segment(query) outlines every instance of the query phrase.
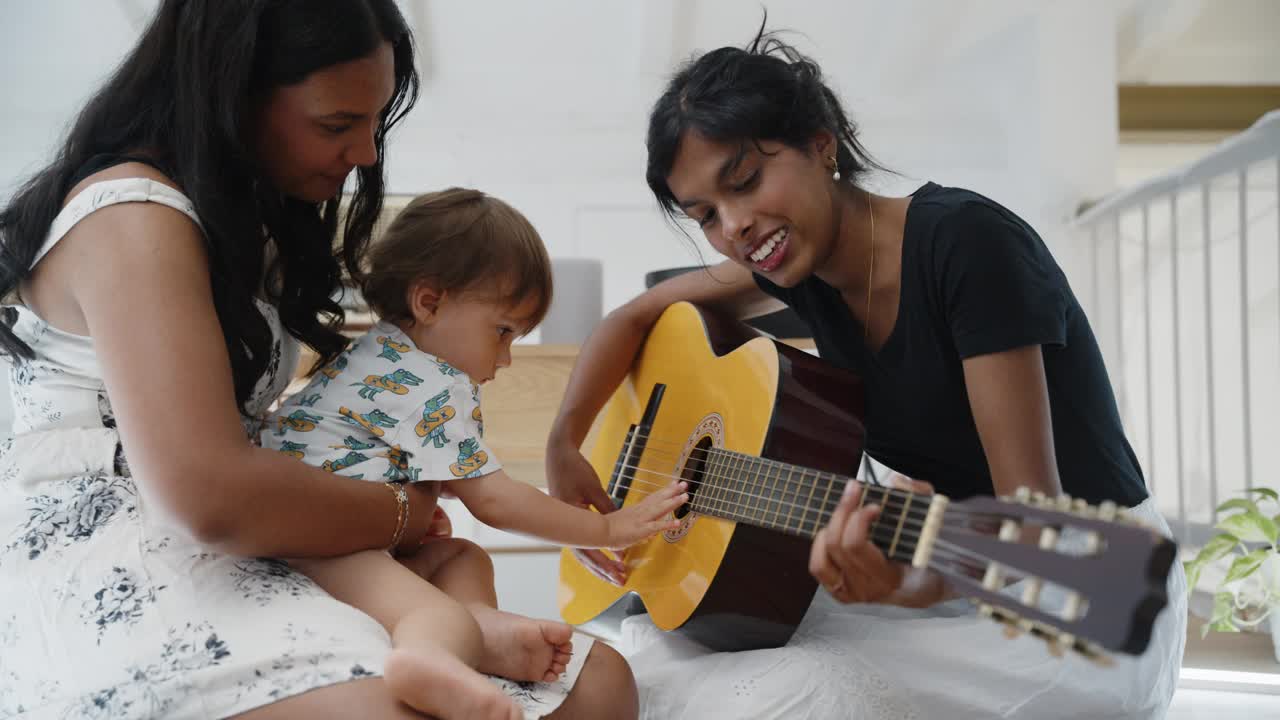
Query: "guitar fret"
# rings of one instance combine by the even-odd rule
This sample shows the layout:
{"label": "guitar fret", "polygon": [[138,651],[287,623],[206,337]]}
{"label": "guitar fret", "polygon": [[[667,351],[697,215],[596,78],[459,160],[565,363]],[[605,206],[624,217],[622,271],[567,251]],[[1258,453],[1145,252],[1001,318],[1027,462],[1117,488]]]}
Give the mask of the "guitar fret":
{"label": "guitar fret", "polygon": [[796,520],[795,515],[798,509],[801,513],[801,518],[803,518],[804,507],[800,507],[800,488],[804,486],[805,479],[807,471],[800,468],[800,479],[796,479],[794,474],[788,475],[789,482],[787,482],[787,520],[786,529],[793,533],[799,520]]}
{"label": "guitar fret", "polygon": [[764,491],[765,481],[763,475],[760,475],[760,469],[764,464],[758,459],[752,459],[747,462],[754,462],[754,472],[751,476],[751,495],[759,495],[759,493]]}
{"label": "guitar fret", "polygon": [[716,495],[712,495],[712,511],[714,515],[722,516],[724,511],[724,493],[733,479],[733,473],[735,473],[735,462],[738,460],[736,456],[730,455],[724,465],[719,484],[716,488]]}
{"label": "guitar fret", "polygon": [[906,499],[903,507],[888,551],[886,555],[891,561],[897,547],[904,523],[909,511],[910,505],[913,498],[913,493],[908,491]]}
{"label": "guitar fret", "polygon": [[733,495],[735,488],[743,482],[743,478],[741,474],[741,462],[736,471],[727,478],[725,484],[723,491],[720,496],[719,511],[721,517],[730,520],[734,519],[734,508]]}
{"label": "guitar fret", "polygon": [[816,516],[814,523],[814,531],[810,531],[805,528],[809,522],[809,512],[817,512],[812,504],[813,498],[817,483],[821,480],[821,472],[815,472],[815,476],[812,482],[808,483],[809,488],[809,492],[805,502],[800,525],[796,529],[798,534],[802,535],[809,535],[813,532],[816,532]]}
{"label": "guitar fret", "polygon": [[880,544],[875,542],[875,534],[886,510],[886,503],[890,489],[886,486],[876,486],[874,487],[868,487],[864,492],[864,496],[870,494],[869,491],[877,489],[881,490],[881,497],[878,503],[880,509],[873,520],[869,529],[868,536],[872,538],[873,544],[880,546],[882,550],[886,549]]}
{"label": "guitar fret", "polygon": [[763,523],[764,513],[762,499],[764,494],[767,490],[767,483],[765,478],[760,478],[758,482],[753,487],[752,500],[753,504],[752,511],[747,518],[757,523]]}
{"label": "guitar fret", "polygon": [[775,529],[779,526],[779,518],[785,499],[784,482],[785,484],[784,473],[789,474],[789,469],[781,464],[776,464],[773,468],[774,472],[772,477],[769,482],[769,496],[774,499],[774,518],[771,524]]}
{"label": "guitar fret", "polygon": [[813,531],[815,535],[820,525],[824,525],[829,522],[832,509],[828,506],[829,498],[837,475],[832,474],[823,493],[823,499],[819,505],[822,515],[816,523]]}
{"label": "guitar fret", "polygon": [[[784,531],[790,529],[790,520],[793,512],[796,500],[794,488],[799,487],[799,482],[795,478],[796,467],[791,465],[780,468],[779,478],[782,484],[781,495],[786,508],[786,520],[781,522],[781,527]],[[783,476],[785,472],[785,479]]]}
{"label": "guitar fret", "polygon": [[747,521],[751,520],[751,501],[755,493],[755,479],[748,477],[744,477],[739,487],[739,501],[733,514],[736,520]]}
{"label": "guitar fret", "polygon": [[[782,483],[786,483],[786,479],[782,477],[782,473],[778,473],[778,478],[774,480],[773,485],[769,490],[769,502],[772,502],[773,519],[769,521],[769,527],[776,529],[781,525],[782,511]],[[791,470],[787,468],[787,475],[791,475]]]}
{"label": "guitar fret", "polygon": [[[756,460],[748,457],[746,461],[747,468],[738,486],[740,497],[744,499],[750,494],[748,491],[754,487],[756,480],[752,475],[751,464]],[[734,507],[734,518],[738,520],[744,520],[746,517],[743,511],[744,503],[741,499]]]}
{"label": "guitar fret", "polygon": [[733,487],[742,481],[742,475],[745,464],[745,458],[739,456],[735,458],[736,462],[733,466],[731,471],[726,479],[723,490],[719,497],[719,512],[722,517],[731,519],[732,515],[732,507],[730,493]]}
{"label": "guitar fret", "polygon": [[740,455],[735,458],[737,462],[732,471],[725,485],[725,489],[720,498],[720,504],[719,509],[722,517],[731,517],[731,512],[732,508],[729,496],[729,492],[733,484],[742,482],[743,474],[746,464],[746,458]]}
{"label": "guitar fret", "polygon": [[769,472],[772,468],[772,463],[767,463],[761,460],[757,469],[756,481],[754,487],[755,494],[758,496],[768,492],[769,482]]}

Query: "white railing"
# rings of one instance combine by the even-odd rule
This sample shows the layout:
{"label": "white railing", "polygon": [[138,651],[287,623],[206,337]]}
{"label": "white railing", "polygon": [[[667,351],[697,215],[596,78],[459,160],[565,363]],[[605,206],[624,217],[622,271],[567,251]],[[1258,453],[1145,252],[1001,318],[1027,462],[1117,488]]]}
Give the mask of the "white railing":
{"label": "white railing", "polygon": [[1103,349],[1128,433],[1161,510],[1174,522],[1184,540],[1215,521],[1215,508],[1227,497],[1254,486],[1280,487],[1280,111],[1274,111],[1189,166],[1105,199],[1081,214],[1075,222],[1088,262],[1087,280],[1077,288]]}

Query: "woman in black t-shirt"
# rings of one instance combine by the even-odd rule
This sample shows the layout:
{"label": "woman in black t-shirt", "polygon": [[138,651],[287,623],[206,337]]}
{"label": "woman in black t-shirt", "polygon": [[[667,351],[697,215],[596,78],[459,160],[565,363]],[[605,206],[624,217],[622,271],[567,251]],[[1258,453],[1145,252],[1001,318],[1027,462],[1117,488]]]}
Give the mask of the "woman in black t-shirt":
{"label": "woman in black t-shirt", "polygon": [[[1119,503],[1167,534],[1168,528],[1148,499],[1141,471],[1123,431],[1096,339],[1064,276],[1036,232],[1009,210],[973,192],[927,184],[908,197],[877,196],[857,182],[875,166],[816,64],[764,33],[746,49],[720,48],[689,63],[673,78],[649,117],[647,181],[666,214],[695,221],[713,247],[728,259],[708,271],[670,278],[610,314],[584,346],[548,445],[548,477],[555,496],[607,512],[613,507],[579,448],[596,414],[625,375],[649,329],[668,305],[684,299],[749,318],[788,304],[810,325],[822,358],[860,373],[867,383],[867,452],[879,461],[948,495],[1011,494],[1018,488]],[[684,648],[679,663],[663,657],[657,642],[633,657],[646,714],[691,715],[742,703],[733,714],[803,713],[822,694],[840,686],[863,696],[880,688],[889,706],[912,708],[925,717],[1162,717],[1176,683],[1185,631],[1184,578],[1175,563],[1169,600],[1147,653],[1103,673],[1071,659],[1056,662],[1031,640],[1000,642],[989,624],[952,600],[938,575],[891,562],[866,538],[877,507],[861,507],[856,490],[845,498],[814,542],[810,569],[825,589],[788,648],[695,658]],[[625,579],[626,567],[596,552],[582,552],[583,564],[614,583]],[[772,691],[744,701],[739,681],[758,664]],[[881,678],[876,687],[850,683],[849,673]],[[883,646],[867,644],[877,634]]]}

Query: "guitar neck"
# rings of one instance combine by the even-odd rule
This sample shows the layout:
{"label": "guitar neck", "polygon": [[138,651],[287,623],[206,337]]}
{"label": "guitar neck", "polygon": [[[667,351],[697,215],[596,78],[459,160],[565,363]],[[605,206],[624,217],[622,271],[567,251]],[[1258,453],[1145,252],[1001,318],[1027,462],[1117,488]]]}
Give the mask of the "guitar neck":
{"label": "guitar neck", "polygon": [[706,450],[696,481],[698,485],[690,504],[692,510],[699,513],[810,538],[827,525],[848,484],[862,485],[863,491],[860,505],[877,504],[881,509],[871,528],[871,541],[892,559],[909,561],[915,553],[929,506],[929,498],[907,491],[866,483],[851,477],[807,468],[717,448]]}

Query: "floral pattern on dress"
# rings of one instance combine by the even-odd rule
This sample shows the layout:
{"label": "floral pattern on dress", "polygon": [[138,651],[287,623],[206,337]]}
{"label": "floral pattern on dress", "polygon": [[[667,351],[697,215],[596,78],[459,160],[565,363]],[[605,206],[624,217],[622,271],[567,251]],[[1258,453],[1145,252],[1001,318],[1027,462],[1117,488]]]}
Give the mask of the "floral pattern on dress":
{"label": "floral pattern on dress", "polygon": [[236,591],[241,592],[243,597],[254,601],[258,606],[262,607],[283,596],[298,598],[308,595],[326,595],[308,576],[295,570],[282,560],[270,558],[253,558],[236,562],[231,573]]}
{"label": "floral pattern on dress", "polygon": [[171,628],[156,661],[146,666],[131,666],[126,669],[124,682],[87,695],[64,714],[64,720],[85,720],[165,717],[177,704],[198,690],[190,677],[192,673],[219,664],[231,655],[231,651],[207,623],[188,623],[182,628]]}
{"label": "floral pattern on dress", "polygon": [[104,475],[88,475],[71,478],[68,483],[72,490],[69,497],[62,498],[49,495],[30,497],[29,518],[19,532],[18,540],[3,549],[7,553],[19,547],[26,547],[28,560],[35,560],[45,553],[87,540],[97,531],[121,515],[132,517],[137,513],[136,495],[132,484],[123,479]]}
{"label": "floral pattern on dress", "polygon": [[12,450],[14,441],[12,437],[8,437],[0,441],[0,487],[13,481],[18,477],[20,465],[8,457]]}
{"label": "floral pattern on dress", "polygon": [[[333,662],[337,656],[333,651],[315,651],[314,648],[341,646],[341,638],[332,637],[326,638],[311,628],[300,629],[289,623],[282,630],[284,649],[267,665],[255,669],[253,677],[238,684],[239,697],[252,696],[263,696],[276,700],[295,694],[302,689],[318,687],[344,681],[375,676],[357,663],[348,670],[338,669]],[[299,651],[299,645],[312,650]]]}
{"label": "floral pattern on dress", "polygon": [[134,574],[125,568],[113,567],[110,575],[106,577],[101,586],[86,603],[82,618],[97,627],[99,646],[105,632],[110,628],[118,625],[129,626],[136,623],[143,615],[145,606],[152,604],[156,601],[156,593],[168,587],[163,585],[151,587],[140,584]]}

